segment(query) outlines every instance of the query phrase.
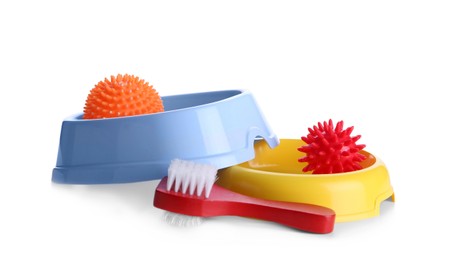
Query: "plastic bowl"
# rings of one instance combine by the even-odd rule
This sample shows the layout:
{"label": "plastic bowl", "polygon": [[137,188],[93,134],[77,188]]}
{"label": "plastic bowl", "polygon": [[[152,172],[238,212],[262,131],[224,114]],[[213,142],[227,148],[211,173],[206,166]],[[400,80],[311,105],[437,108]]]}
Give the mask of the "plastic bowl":
{"label": "plastic bowl", "polygon": [[274,148],[279,144],[279,140],[269,127],[250,92],[241,90],[226,90],[220,91],[186,94],[162,97],[166,112],[145,115],[115,118],[86,120],[82,118],[83,114],[78,114],[65,119],[62,124],[57,162],[52,174],[52,181],[57,183],[86,184],[124,183],[160,179],[167,174],[167,169],[171,160],[177,158],[215,165],[219,169],[254,159],[254,139],[263,137],[269,145]]}
{"label": "plastic bowl", "polygon": [[291,139],[281,139],[280,145],[274,149],[268,149],[267,144],[262,141],[255,144],[256,155],[254,159],[239,165],[220,170],[217,184],[234,191],[250,196],[273,200],[306,203],[332,208],[336,213],[336,221],[341,222],[357,220],[379,215],[381,202],[390,197],[394,200],[394,195],[386,166],[380,159],[365,151],[361,151],[368,158],[361,163],[363,169],[358,171],[333,174],[319,174],[301,173],[307,163],[299,163],[298,158],[303,157],[303,153],[296,150],[305,143],[301,140]]}

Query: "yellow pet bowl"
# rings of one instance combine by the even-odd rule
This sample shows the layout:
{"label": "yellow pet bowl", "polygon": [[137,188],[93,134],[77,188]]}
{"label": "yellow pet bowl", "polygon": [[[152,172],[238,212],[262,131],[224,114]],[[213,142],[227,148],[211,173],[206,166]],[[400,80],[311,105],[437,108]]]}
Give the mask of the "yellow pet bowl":
{"label": "yellow pet bowl", "polygon": [[360,151],[367,157],[361,164],[362,170],[350,172],[331,174],[319,174],[303,173],[302,170],[307,163],[299,163],[298,158],[303,157],[303,153],[297,151],[297,148],[305,144],[302,140],[290,139],[281,139],[280,145],[272,150],[263,140],[255,143],[255,158],[250,161],[234,166],[220,170],[217,184],[230,190],[250,196],[273,200],[306,203],[318,205],[333,209],[336,214],[336,222],[342,222],[358,220],[379,215],[381,202],[391,197],[394,202],[394,193],[386,166],[380,159],[365,151]]}

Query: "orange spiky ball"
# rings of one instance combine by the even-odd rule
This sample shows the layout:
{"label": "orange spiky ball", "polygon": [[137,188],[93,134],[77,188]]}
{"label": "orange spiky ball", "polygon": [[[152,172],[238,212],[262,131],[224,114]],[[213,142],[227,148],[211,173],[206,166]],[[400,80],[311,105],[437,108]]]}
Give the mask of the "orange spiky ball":
{"label": "orange spiky ball", "polygon": [[334,129],[332,119],[327,122],[318,122],[318,126],[313,126],[313,129],[309,128],[309,134],[301,138],[306,144],[299,148],[298,151],[304,152],[306,155],[298,160],[300,162],[308,162],[307,166],[303,168],[303,172],[312,171],[313,174],[325,174],[347,172],[363,169],[360,164],[366,157],[358,151],[365,149],[365,145],[355,143],[361,138],[361,134],[353,137],[350,136],[353,130],[353,126],[343,130],[343,121],[339,121]]}
{"label": "orange spiky ball", "polygon": [[117,77],[113,76],[109,79],[105,78],[104,81],[100,81],[90,92],[87,98],[84,109],[84,119],[95,119],[119,117],[156,113],[164,111],[163,103],[159,95],[151,85],[138,77],[126,74],[124,75],[118,74]]}

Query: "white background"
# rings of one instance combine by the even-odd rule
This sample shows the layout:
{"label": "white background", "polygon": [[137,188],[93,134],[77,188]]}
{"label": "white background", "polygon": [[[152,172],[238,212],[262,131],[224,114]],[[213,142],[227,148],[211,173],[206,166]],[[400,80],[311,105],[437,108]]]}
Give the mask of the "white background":
{"label": "white background", "polygon": [[[73,1],[0,1],[0,105],[2,117],[0,131],[0,242],[0,259],[154,259],[158,257],[186,259],[326,259],[382,259],[415,256],[419,259],[447,259],[449,255],[446,244],[449,228],[447,211],[448,163],[447,89],[449,85],[449,9],[446,1],[212,1]],[[359,142],[367,145],[366,149],[383,160],[388,167],[397,202],[383,202],[379,217],[354,222],[336,224],[334,232],[327,235],[315,235],[256,220],[227,217],[208,219],[198,228],[177,228],[164,223],[162,210],[153,208],[152,201],[156,181],[121,185],[75,186],[51,184],[51,173],[56,161],[61,123],[65,117],[82,111],[88,92],[97,82],[117,73],[129,73],[143,78],[155,87],[162,96],[175,94],[228,89],[247,89],[252,92],[277,135],[282,138],[300,138],[310,126],[330,118],[345,121],[346,126],[355,126],[354,134],[363,134]]]}

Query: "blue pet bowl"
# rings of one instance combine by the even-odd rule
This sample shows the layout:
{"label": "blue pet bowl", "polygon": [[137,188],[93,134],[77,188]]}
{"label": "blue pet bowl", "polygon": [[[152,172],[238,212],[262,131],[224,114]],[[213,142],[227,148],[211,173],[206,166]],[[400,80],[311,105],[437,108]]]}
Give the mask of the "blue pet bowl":
{"label": "blue pet bowl", "polygon": [[62,124],[57,162],[52,174],[52,181],[57,183],[78,184],[103,184],[136,182],[160,179],[166,175],[171,160],[176,158],[215,165],[219,169],[254,159],[254,140],[262,138],[273,148],[279,144],[279,140],[269,127],[250,92],[239,90],[218,91],[178,95],[162,97],[165,112],[136,116],[102,119],[82,119],[83,113],[65,119]]}

